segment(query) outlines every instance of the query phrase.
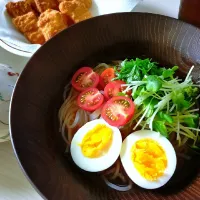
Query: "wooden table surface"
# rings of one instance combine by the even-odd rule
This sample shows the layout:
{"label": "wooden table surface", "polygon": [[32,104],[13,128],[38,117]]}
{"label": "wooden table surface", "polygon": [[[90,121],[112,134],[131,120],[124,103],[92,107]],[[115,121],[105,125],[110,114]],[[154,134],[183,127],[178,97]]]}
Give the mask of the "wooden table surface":
{"label": "wooden table surface", "polygon": [[[24,175],[19,166],[16,159],[10,142],[0,143],[0,200],[42,200],[42,199],[33,188]],[[132,11],[141,12],[148,12],[161,14],[177,18],[180,0],[144,0]],[[22,70],[29,58],[26,58],[14,55],[7,52],[0,47],[0,63],[11,65],[13,68],[17,68],[18,70]]]}

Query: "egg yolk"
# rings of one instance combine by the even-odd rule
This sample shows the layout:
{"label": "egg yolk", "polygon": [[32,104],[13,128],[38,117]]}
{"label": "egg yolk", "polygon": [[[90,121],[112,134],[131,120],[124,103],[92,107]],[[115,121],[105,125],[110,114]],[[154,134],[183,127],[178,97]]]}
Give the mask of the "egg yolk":
{"label": "egg yolk", "polygon": [[150,181],[154,181],[156,180],[163,175],[165,170],[167,166],[167,159],[166,154],[162,147],[160,146],[158,142],[157,142],[152,139],[141,139],[136,142],[132,147],[131,152],[131,158],[133,162],[135,167],[142,176],[146,179]]}
{"label": "egg yolk", "polygon": [[112,143],[113,133],[112,129],[108,127],[104,124],[97,124],[94,128],[87,132],[82,141],[81,146],[80,144],[82,152],[85,157],[93,158],[97,158],[102,156],[106,154],[108,151]]}

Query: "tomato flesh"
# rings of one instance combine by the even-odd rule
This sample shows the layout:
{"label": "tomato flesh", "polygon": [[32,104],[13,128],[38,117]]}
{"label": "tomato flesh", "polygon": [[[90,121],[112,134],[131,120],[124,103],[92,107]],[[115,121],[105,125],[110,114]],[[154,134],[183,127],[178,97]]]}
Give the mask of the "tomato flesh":
{"label": "tomato flesh", "polygon": [[113,97],[107,101],[103,107],[101,115],[104,120],[111,125],[116,127],[123,126],[130,121],[134,114],[135,106],[132,100],[129,98],[122,96],[115,96],[117,97]]}
{"label": "tomato flesh", "polygon": [[112,81],[113,78],[115,78],[115,73],[113,68],[108,68],[106,69],[101,73],[100,78],[100,84],[102,88],[103,90],[104,88],[108,83]]}
{"label": "tomato flesh", "polygon": [[77,101],[78,106],[84,110],[89,111],[93,111],[99,108],[102,104],[104,100],[104,96],[100,93],[98,89],[94,88],[90,88],[88,89],[87,89],[79,94]]}
{"label": "tomato flesh", "polygon": [[[104,94],[107,99],[111,98],[115,96],[119,96],[119,93],[126,89],[126,86],[122,86],[122,84],[127,84],[124,81],[118,80],[117,81],[113,81],[107,84],[104,89]],[[127,95],[131,95],[132,90],[131,92],[131,90],[126,93]]]}
{"label": "tomato flesh", "polygon": [[89,67],[83,67],[76,71],[77,72],[73,75],[71,83],[74,88],[79,91],[83,91],[89,88],[97,87],[97,86],[99,82],[99,75],[95,72]]}

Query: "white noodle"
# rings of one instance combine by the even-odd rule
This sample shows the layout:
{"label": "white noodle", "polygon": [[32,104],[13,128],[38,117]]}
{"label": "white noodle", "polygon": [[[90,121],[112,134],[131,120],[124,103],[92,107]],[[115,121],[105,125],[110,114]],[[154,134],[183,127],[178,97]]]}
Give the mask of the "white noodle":
{"label": "white noodle", "polygon": [[105,178],[105,176],[102,176],[103,179],[108,186],[118,191],[124,191],[122,192],[128,191],[132,189],[132,184],[130,180],[129,183],[129,184],[125,186],[119,186],[114,184],[107,180],[109,179]]}
{"label": "white noodle", "polygon": [[68,128],[72,128],[71,129],[77,126],[78,123],[80,118],[80,113],[79,109],[76,113],[74,121],[71,125],[68,125]]}

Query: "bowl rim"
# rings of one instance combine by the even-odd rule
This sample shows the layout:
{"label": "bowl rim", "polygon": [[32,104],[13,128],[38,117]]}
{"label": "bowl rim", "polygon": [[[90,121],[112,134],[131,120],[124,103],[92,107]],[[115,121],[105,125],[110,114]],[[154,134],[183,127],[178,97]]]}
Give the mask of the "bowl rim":
{"label": "bowl rim", "polygon": [[[15,142],[13,138],[13,134],[11,121],[12,115],[12,108],[13,102],[15,97],[14,97],[16,92],[16,88],[18,84],[19,81],[20,83],[20,78],[23,73],[23,72],[29,65],[29,64],[33,58],[39,54],[42,48],[39,48],[33,55],[26,64],[15,85],[11,98],[9,110],[9,130],[11,141],[12,146],[15,156],[20,167],[25,176],[28,180],[29,182],[39,195],[45,200],[47,200],[47,199],[42,193],[39,188],[35,185],[27,173],[23,166],[23,163],[21,163],[20,159],[17,153],[15,146]],[[62,31],[49,40],[43,45],[40,47],[42,47],[56,38],[61,34],[64,32],[70,31],[72,30],[73,31],[74,26],[79,26],[79,24],[87,23],[89,21],[95,20],[99,18],[110,17],[120,15],[126,15],[132,17],[134,17],[134,15],[145,15],[148,17],[155,16],[159,16],[164,18],[167,19],[173,20],[177,22],[181,22],[184,24],[189,25],[193,27],[198,28],[193,25],[178,19],[172,17],[154,13],[135,12],[121,12],[119,13],[113,13],[97,16],[91,18],[80,22],[77,24],[75,24]],[[0,43],[1,45],[1,41],[0,39]]]}

